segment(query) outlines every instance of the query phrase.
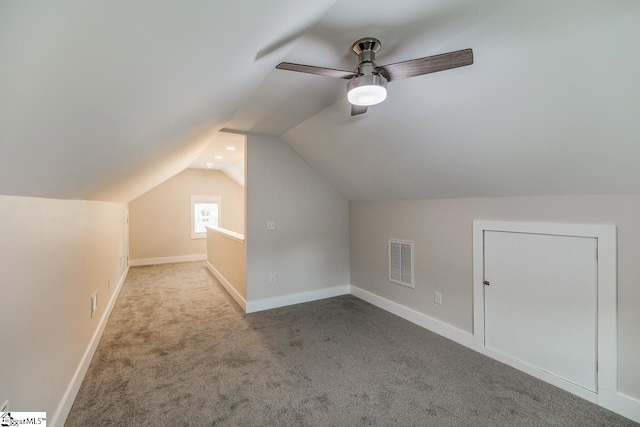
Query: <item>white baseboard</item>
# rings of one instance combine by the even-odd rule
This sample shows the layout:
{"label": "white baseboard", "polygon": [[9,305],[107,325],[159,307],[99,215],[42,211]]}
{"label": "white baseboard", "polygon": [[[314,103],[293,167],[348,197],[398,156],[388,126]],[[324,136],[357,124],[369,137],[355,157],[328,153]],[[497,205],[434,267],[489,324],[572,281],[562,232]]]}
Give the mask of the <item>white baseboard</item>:
{"label": "white baseboard", "polygon": [[204,254],[198,254],[178,256],[168,257],[151,258],[141,259],[129,259],[129,266],[142,266],[162,264],[171,263],[188,262],[197,261],[202,261],[207,259],[206,253]]}
{"label": "white baseboard", "polygon": [[129,267],[126,268],[118,282],[109,302],[100,320],[97,328],[71,380],[55,413],[51,420],[50,425],[53,427],[63,426],[65,422],[82,383],[96,349],[99,343],[112,310],[129,271]]}
{"label": "white baseboard", "polygon": [[355,286],[351,285],[351,294],[378,307],[442,336],[465,346],[470,347],[474,345],[474,339],[473,335],[467,332],[431,317],[402,305],[384,298]]}
{"label": "white baseboard", "polygon": [[207,269],[213,274],[232,297],[245,312],[247,311],[247,303],[245,299],[225,277],[207,260],[206,265]]}
{"label": "white baseboard", "polygon": [[351,284],[351,294],[359,298],[433,332],[467,347],[482,354],[509,365],[524,372],[610,410],[636,422],[640,422],[640,400],[617,392],[613,392],[600,388],[597,394],[570,384],[534,367],[490,349],[479,346],[475,337],[471,334],[446,323],[357,287]]}
{"label": "white baseboard", "polygon": [[598,395],[595,391],[588,390],[578,385],[572,383],[540,369],[537,367],[524,362],[508,355],[484,346],[480,346],[476,343],[470,348],[482,354],[512,367],[575,395],[596,404],[598,403]]}
{"label": "white baseboard", "polygon": [[634,398],[618,392],[612,392],[604,389],[600,389],[598,395],[598,404],[603,407],[613,412],[617,413],[638,423],[640,423],[640,400]]}
{"label": "white baseboard", "polygon": [[323,299],[349,294],[350,292],[350,285],[343,285],[327,288],[302,292],[275,297],[262,299],[248,302],[246,312],[251,313],[276,308]]}

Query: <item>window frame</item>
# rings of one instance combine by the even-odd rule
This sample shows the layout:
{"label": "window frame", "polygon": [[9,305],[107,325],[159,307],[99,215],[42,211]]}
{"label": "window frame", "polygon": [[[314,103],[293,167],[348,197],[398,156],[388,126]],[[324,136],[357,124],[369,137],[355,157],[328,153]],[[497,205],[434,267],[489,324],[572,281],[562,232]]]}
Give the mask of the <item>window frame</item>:
{"label": "window frame", "polygon": [[191,198],[191,239],[202,239],[206,238],[206,231],[202,233],[195,233],[195,203],[216,203],[218,207],[218,227],[220,227],[221,221],[221,215],[222,211],[221,204],[222,200],[221,196],[208,196],[192,195]]}

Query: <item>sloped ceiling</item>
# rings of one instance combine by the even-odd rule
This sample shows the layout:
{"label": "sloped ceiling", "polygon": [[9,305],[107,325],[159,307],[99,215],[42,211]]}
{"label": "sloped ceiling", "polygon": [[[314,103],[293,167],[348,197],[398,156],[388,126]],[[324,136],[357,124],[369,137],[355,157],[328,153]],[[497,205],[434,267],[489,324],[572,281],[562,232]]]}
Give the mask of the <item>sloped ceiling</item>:
{"label": "sloped ceiling", "polygon": [[221,131],[216,134],[208,145],[201,151],[199,155],[189,166],[191,168],[210,170],[220,170],[230,177],[240,185],[244,187],[245,183],[245,154],[246,136],[241,134],[224,132]]}
{"label": "sloped ceiling", "polygon": [[278,62],[287,45],[272,54],[256,58],[257,53],[270,44],[317,21],[332,4],[333,0],[210,1],[122,0],[96,1],[74,0],[0,1],[0,194],[62,198],[128,201],[188,166],[208,142],[208,138],[223,126]]}
{"label": "sloped ceiling", "polygon": [[640,193],[640,49],[636,48],[640,35],[640,1],[522,1],[503,3],[498,9],[432,48],[428,43],[429,31],[414,36],[411,46],[429,46],[429,51],[414,50],[403,56],[408,58],[472,47],[476,64],[468,67],[391,83],[388,99],[362,116],[351,118],[347,101],[340,100],[284,134],[283,138],[349,199],[405,199],[563,194]]}
{"label": "sloped ceiling", "polygon": [[[364,2],[343,0],[335,3],[322,19],[302,33],[298,42],[284,57],[283,61],[352,70],[357,66],[357,57],[351,50],[352,44],[360,38],[369,36],[376,37],[382,41],[382,49],[377,56],[377,61],[380,65],[427,55],[432,48],[454,36],[492,13],[504,4],[506,0],[403,0],[396,2],[386,2],[375,0]],[[280,135],[338,101],[346,102],[346,81],[278,70],[273,70],[235,115],[227,127],[247,130],[256,133]]]}
{"label": "sloped ceiling", "polygon": [[[0,194],[128,201],[189,166],[220,128],[279,135],[350,200],[640,192],[640,119],[640,51],[636,45],[640,37],[640,3],[635,0],[510,1],[506,0],[399,0],[394,2],[341,0],[199,1],[0,1]],[[389,84],[389,98],[362,116],[350,118],[344,81],[274,70],[280,60],[353,70],[357,62],[349,46],[363,36],[379,37],[383,45],[377,61],[383,64],[469,47],[474,48],[475,65]]]}

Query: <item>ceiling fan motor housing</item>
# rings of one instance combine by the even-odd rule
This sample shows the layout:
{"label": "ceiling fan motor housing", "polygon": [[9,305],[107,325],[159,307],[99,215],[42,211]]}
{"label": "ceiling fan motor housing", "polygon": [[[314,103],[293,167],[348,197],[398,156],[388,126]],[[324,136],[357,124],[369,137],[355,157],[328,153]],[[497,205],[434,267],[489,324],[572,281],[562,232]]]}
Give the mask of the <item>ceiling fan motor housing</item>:
{"label": "ceiling fan motor housing", "polygon": [[381,49],[381,43],[377,38],[367,37],[358,40],[353,44],[352,49],[355,54],[358,55],[359,60],[358,71],[361,75],[368,75],[377,73],[376,69],[375,58],[376,53]]}
{"label": "ceiling fan motor housing", "polygon": [[381,48],[380,40],[370,37],[360,39],[353,44],[352,51],[359,56],[359,63],[357,69],[359,75],[353,78],[348,82],[347,87],[348,100],[353,105],[364,107],[377,104],[383,101],[386,97],[387,79],[378,72],[375,62],[375,55]]}

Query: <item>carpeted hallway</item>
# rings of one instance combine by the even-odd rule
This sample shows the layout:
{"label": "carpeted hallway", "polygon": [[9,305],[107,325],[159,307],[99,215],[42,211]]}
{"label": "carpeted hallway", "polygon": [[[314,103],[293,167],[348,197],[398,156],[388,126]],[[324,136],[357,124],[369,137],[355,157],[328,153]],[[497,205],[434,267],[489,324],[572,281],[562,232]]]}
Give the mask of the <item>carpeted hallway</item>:
{"label": "carpeted hallway", "polygon": [[200,262],[132,268],[118,300],[65,425],[70,426],[318,426],[604,426],[636,425],[631,421],[434,334],[352,296],[346,296],[253,314],[245,315]]}

